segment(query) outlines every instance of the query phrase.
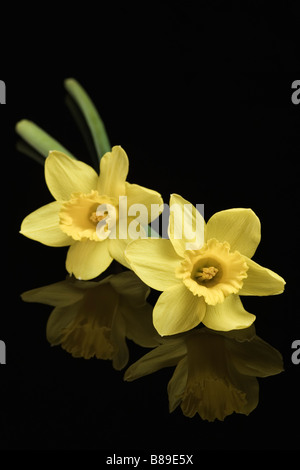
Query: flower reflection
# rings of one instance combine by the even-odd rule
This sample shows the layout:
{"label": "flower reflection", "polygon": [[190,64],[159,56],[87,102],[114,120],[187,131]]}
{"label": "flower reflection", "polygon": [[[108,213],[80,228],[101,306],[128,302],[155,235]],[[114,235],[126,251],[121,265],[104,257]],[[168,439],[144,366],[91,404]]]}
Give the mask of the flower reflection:
{"label": "flower reflection", "polygon": [[155,347],[160,343],[158,335],[152,324],[152,307],[146,300],[150,290],[132,271],[126,271],[115,275],[111,275],[99,281],[80,281],[74,278],[70,277],[63,281],[28,291],[22,294],[22,299],[27,302],[37,302],[51,305],[55,307],[48,320],[46,331],[47,338],[51,345],[60,345],[74,357],[81,357],[88,359],[94,356],[99,359],[111,359],[115,369],[119,370],[126,366],[129,356],[126,337],[145,347]]}
{"label": "flower reflection", "polygon": [[157,347],[129,367],[125,374],[125,380],[131,381],[167,366],[177,366],[168,385],[169,407],[171,413],[180,404],[184,416],[191,417],[198,413],[201,418],[208,421],[221,420],[234,412],[247,415],[257,407],[259,395],[259,385],[256,377],[265,377],[283,372],[283,363],[281,353],[256,335],[254,325],[246,329],[227,332],[217,332],[204,327],[176,337],[165,338],[163,344]]}

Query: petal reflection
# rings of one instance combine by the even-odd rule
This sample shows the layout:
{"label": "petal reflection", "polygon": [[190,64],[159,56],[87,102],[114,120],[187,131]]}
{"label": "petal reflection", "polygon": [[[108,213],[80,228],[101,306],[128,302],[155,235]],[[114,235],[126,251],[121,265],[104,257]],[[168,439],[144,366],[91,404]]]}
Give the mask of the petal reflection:
{"label": "petal reflection", "polygon": [[[156,354],[152,351],[144,356],[128,368],[125,374],[125,380],[131,381],[167,365],[172,364],[172,357],[176,368],[168,386],[168,391],[170,412],[180,405],[184,415],[191,418],[197,414],[203,419],[210,421],[219,420],[223,421],[225,417],[235,412],[247,415],[257,407],[259,398],[259,385],[256,377],[266,377],[283,372],[283,363],[281,353],[264,341],[255,334],[255,328],[252,326],[246,329],[228,332],[216,332],[205,327],[193,330],[176,338],[163,338],[163,344],[155,348]],[[185,353],[176,356],[176,347],[174,347],[177,340],[178,348]],[[155,361],[159,361],[160,367],[155,365]],[[168,361],[162,360],[165,355]],[[183,341],[186,345],[183,350]]]}
{"label": "petal reflection", "polygon": [[126,342],[127,337],[143,347],[154,347],[160,344],[160,338],[152,324],[152,308],[146,300],[150,290],[132,271],[126,271],[115,275],[111,275],[99,281],[80,281],[72,277],[60,282],[28,291],[22,294],[22,299],[27,302],[36,302],[49,304],[55,307],[48,320],[46,330],[47,338],[51,345],[59,345],[74,357],[106,359],[112,360],[114,369],[119,370],[126,366],[129,356],[128,348]]}

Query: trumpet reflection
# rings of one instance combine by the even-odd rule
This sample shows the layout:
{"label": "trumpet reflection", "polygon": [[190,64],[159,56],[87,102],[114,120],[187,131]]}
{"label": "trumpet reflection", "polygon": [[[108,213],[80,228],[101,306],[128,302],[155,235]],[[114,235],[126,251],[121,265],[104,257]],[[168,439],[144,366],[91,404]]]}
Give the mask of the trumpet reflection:
{"label": "trumpet reflection", "polygon": [[168,366],[176,366],[174,373],[168,385],[169,408],[171,413],[180,405],[183,414],[188,417],[193,417],[198,413],[203,420],[213,421],[217,419],[223,421],[225,417],[235,412],[247,415],[255,409],[258,404],[259,396],[259,385],[257,377],[265,377],[277,374],[283,371],[283,363],[281,353],[256,335],[254,325],[246,329],[227,332],[217,332],[204,327],[176,337],[165,338],[163,343],[144,356],[128,368],[124,377],[128,382]]}
{"label": "trumpet reflection", "polygon": [[151,348],[157,346],[160,342],[160,338],[152,324],[152,307],[146,300],[151,290],[131,271],[127,271],[111,275],[99,281],[82,281],[69,277],[63,281],[24,292],[21,296],[25,302],[37,302],[50,305],[55,307],[48,319],[46,330],[46,336],[51,345],[59,345],[74,357],[106,359],[112,360],[113,367],[118,370],[126,366],[129,358],[129,354],[126,337],[141,346]]}

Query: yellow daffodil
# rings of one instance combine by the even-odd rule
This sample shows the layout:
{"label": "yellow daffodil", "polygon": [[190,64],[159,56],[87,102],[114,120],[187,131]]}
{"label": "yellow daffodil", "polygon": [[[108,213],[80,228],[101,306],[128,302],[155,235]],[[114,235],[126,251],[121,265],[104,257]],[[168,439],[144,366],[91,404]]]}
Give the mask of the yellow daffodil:
{"label": "yellow daffodil", "polygon": [[[50,152],[45,163],[45,177],[48,188],[56,200],[36,210],[24,219],[21,226],[21,234],[47,245],[57,247],[70,245],[66,261],[66,269],[76,277],[85,280],[94,278],[100,274],[109,266],[113,259],[127,266],[124,256],[124,249],[129,240],[125,233],[119,238],[119,198],[126,196],[127,205],[142,204],[148,209],[149,218],[146,223],[151,221],[151,204],[162,204],[162,199],[157,192],[138,185],[126,182],[129,163],[125,151],[119,146],[115,146],[100,159],[100,175],[92,168],[83,162],[74,159],[61,152],[55,151]],[[109,211],[98,212],[98,206],[114,208],[114,237],[108,236]],[[99,223],[102,224],[99,231]]]}
{"label": "yellow daffodil", "polygon": [[[163,292],[159,297],[153,312],[154,325],[160,335],[172,335],[190,330],[201,322],[209,328],[221,331],[246,328],[254,322],[255,316],[245,310],[240,299],[240,295],[253,295],[262,296],[283,293],[285,281],[273,271],[259,265],[251,259],[260,241],[260,221],[252,210],[239,208],[221,211],[213,215],[207,223],[201,224],[204,229],[203,243],[196,250],[186,249],[191,240],[185,237],[185,232],[192,233],[192,230],[182,232],[182,237],[178,236],[179,215],[185,214],[185,206],[193,207],[185,225],[196,226],[197,219],[200,215],[192,205],[180,196],[173,194],[170,200],[169,239],[141,239],[133,241],[126,247],[126,257],[131,267],[146,284],[155,289]],[[173,204],[176,209],[172,212]]]}
{"label": "yellow daffodil", "polygon": [[152,324],[152,307],[146,300],[150,290],[131,270],[110,276],[100,281],[80,281],[70,277],[63,281],[22,293],[22,299],[27,302],[37,302],[55,306],[48,320],[46,331],[47,338],[51,345],[59,345],[75,357],[106,359],[112,360],[114,369],[121,370],[128,362],[128,349],[125,338],[129,338],[138,344],[145,347],[154,347],[160,344],[160,338]]}
{"label": "yellow daffodil", "polygon": [[177,366],[168,385],[169,407],[170,412],[174,411],[179,404],[184,415],[191,418],[198,413],[201,418],[208,421],[221,420],[234,412],[247,415],[257,407],[259,396],[259,385],[256,377],[265,377],[283,372],[282,354],[256,335],[254,326],[247,329],[236,332],[218,333],[204,327],[182,335],[176,338],[164,338],[164,344],[157,347],[129,367],[124,376],[125,380],[131,381],[154,372],[164,367]]}

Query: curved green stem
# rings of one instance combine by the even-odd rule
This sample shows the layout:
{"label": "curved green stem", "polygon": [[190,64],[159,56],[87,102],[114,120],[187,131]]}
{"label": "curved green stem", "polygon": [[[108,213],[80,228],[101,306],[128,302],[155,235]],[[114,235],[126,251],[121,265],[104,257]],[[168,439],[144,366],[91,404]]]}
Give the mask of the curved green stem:
{"label": "curved green stem", "polygon": [[111,151],[111,147],[106,131],[104,124],[97,110],[90,97],[79,83],[73,78],[69,78],[64,81],[64,85],[67,90],[71,95],[81,110],[87,123],[91,133],[96,150],[99,161],[106,152]]}
{"label": "curved green stem", "polygon": [[77,158],[68,150],[64,147],[56,140],[34,123],[31,121],[24,119],[17,123],[15,129],[18,135],[19,135],[29,144],[35,149],[44,157],[46,158],[51,150],[55,150],[60,151],[66,154],[75,159]]}

